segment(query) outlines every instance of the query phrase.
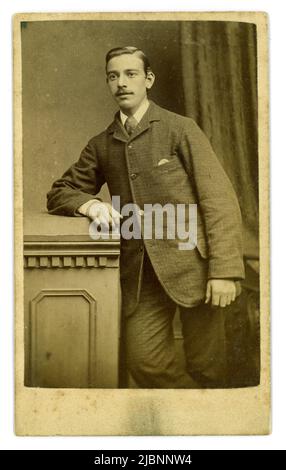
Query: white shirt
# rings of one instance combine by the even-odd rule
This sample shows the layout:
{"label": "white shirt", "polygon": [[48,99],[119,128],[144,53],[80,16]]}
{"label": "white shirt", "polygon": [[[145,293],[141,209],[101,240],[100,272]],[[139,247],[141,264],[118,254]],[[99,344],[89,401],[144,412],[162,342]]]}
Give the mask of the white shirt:
{"label": "white shirt", "polygon": [[[138,109],[134,114],[133,116],[136,120],[138,124],[139,123],[143,117],[147,110],[150,104],[147,98],[145,98]],[[126,121],[129,116],[125,115],[120,109],[120,118],[123,125],[124,126]]]}

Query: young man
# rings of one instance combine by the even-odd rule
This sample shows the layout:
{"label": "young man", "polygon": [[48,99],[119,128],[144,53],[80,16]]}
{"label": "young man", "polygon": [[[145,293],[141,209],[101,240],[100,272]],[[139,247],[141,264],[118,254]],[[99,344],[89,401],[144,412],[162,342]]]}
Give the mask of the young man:
{"label": "young man", "polygon": [[[233,189],[206,137],[193,120],[165,110],[148,100],[148,91],[153,85],[155,78],[147,58],[143,52],[134,47],[123,47],[110,50],[106,57],[107,84],[119,107],[119,111],[111,125],[103,132],[91,139],[78,160],[53,186],[48,195],[48,211],[53,214],[72,215],[80,214],[107,226],[119,222],[120,214],[109,204],[95,199],[102,185],[106,182],[112,196],[120,196],[120,206],[136,202],[143,216],[145,204],[197,205],[197,243],[195,248],[190,250],[179,250],[179,239],[126,239],[122,235],[121,244],[121,264],[122,310],[124,341],[127,367],[139,387],[170,388],[224,387],[227,379],[227,360],[225,334],[225,319],[230,305],[237,298],[239,282],[244,276],[240,209]],[[178,306],[182,325],[187,371],[176,362],[172,326],[173,317]]]}

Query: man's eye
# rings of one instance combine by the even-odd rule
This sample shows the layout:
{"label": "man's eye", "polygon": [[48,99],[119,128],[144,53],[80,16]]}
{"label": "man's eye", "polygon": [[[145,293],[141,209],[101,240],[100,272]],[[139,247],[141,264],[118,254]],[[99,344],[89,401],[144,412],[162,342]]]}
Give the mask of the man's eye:
{"label": "man's eye", "polygon": [[114,74],[110,74],[108,77],[108,79],[112,81],[116,79],[116,75]]}
{"label": "man's eye", "polygon": [[133,77],[136,76],[136,73],[132,72],[129,72],[128,75],[129,77]]}

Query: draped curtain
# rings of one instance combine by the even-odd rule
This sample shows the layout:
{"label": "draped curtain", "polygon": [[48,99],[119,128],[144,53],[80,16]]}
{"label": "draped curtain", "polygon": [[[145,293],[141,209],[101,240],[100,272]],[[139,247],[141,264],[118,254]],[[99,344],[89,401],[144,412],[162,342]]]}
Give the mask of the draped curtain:
{"label": "draped curtain", "polygon": [[258,230],[258,158],[257,135],[257,81],[256,58],[256,32],[255,25],[246,23],[228,22],[206,22],[195,21],[181,23],[181,39],[183,82],[185,98],[186,115],[194,118],[209,138],[214,149],[224,168],[231,180],[238,197],[241,209],[246,233],[250,235],[256,239]]}

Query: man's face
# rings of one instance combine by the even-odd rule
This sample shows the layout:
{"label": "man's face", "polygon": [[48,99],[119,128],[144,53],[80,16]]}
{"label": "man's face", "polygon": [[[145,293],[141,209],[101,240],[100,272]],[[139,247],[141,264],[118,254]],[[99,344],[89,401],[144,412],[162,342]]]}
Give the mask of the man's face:
{"label": "man's face", "polygon": [[125,114],[130,115],[135,113],[147,95],[147,89],[151,89],[155,78],[152,72],[145,74],[143,60],[134,54],[124,54],[113,58],[107,63],[107,82],[112,95],[114,97],[120,108]]}

